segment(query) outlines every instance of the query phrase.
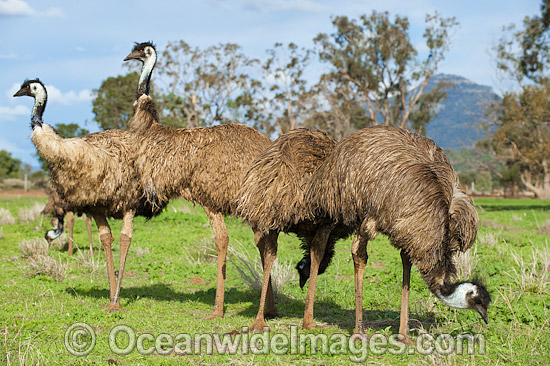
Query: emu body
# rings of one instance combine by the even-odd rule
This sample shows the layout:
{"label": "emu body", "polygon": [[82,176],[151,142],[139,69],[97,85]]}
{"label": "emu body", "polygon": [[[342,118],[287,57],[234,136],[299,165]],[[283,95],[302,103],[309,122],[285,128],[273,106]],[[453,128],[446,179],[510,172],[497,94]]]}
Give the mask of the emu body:
{"label": "emu body", "polygon": [[[118,130],[113,130],[98,132],[83,137],[73,138],[61,138],[50,125],[41,122],[47,99],[47,93],[43,84],[37,79],[25,81],[20,89],[14,96],[32,96],[35,100],[31,120],[32,133],[31,138],[39,152],[49,163],[50,182],[61,198],[77,214],[85,213],[92,216],[96,222],[106,257],[110,294],[109,310],[115,310],[120,308],[119,296],[126,255],[132,236],[132,222],[135,215],[150,217],[160,213],[165,206],[156,202],[152,204],[144,198],[143,189],[140,185],[139,173],[135,167],[135,148],[137,141],[135,135],[129,132]],[[107,220],[108,216],[123,220],[120,243],[121,247],[121,255],[118,279],[115,275],[111,247],[113,239]]]}
{"label": "emu body", "polygon": [[[349,230],[341,225],[336,226],[332,223],[317,222],[307,206],[304,197],[307,184],[317,168],[333,150],[337,142],[324,133],[316,130],[296,129],[281,136],[254,160],[243,179],[237,213],[247,221],[256,232],[263,231],[267,233],[265,240],[258,244],[264,271],[260,304],[256,318],[250,329],[260,331],[265,326],[264,307],[267,301],[267,313],[271,312],[274,306],[271,292],[270,271],[277,254],[277,239],[280,232],[295,232],[303,241],[302,247],[310,259],[310,281],[305,308],[303,326],[306,330],[313,326],[313,308],[317,274],[324,272],[332,257],[334,244],[338,238],[349,235]],[[303,286],[302,277],[299,285]]]}
{"label": "emu body", "polygon": [[[150,76],[156,61],[156,51],[151,43],[137,44],[126,60],[134,59],[144,62],[137,92],[138,97],[134,105],[134,117],[130,120],[128,128],[138,139],[138,147],[136,165],[141,174],[140,183],[145,189],[145,199],[153,206],[157,204],[164,205],[172,198],[181,197],[201,205],[205,210],[209,218],[213,229],[218,258],[216,295],[214,309],[209,318],[223,317],[224,290],[226,273],[226,257],[229,238],[223,215],[234,215],[241,181],[250,163],[271,144],[271,139],[251,127],[239,124],[229,124],[206,128],[187,128],[173,129],[160,124],[155,105],[148,93]],[[265,234],[255,231],[256,242],[265,241]]]}
{"label": "emu body", "polygon": [[[307,189],[306,200],[315,214],[320,218],[352,227],[355,232],[352,249],[355,272],[356,298],[356,332],[363,333],[362,314],[362,298],[364,270],[367,262],[367,242],[381,232],[388,236],[392,244],[400,250],[403,264],[403,281],[400,334],[408,338],[408,306],[410,271],[411,264],[415,264],[431,291],[442,301],[452,307],[459,303],[479,312],[486,322],[490,296],[484,286],[476,282],[458,286],[449,282],[456,273],[453,257],[457,251],[465,251],[474,243],[478,225],[478,216],[470,198],[460,190],[458,177],[442,151],[433,141],[402,129],[388,126],[376,126],[357,131],[342,140],[314,174]],[[471,291],[461,291],[468,287]],[[459,289],[461,294],[454,294]]]}

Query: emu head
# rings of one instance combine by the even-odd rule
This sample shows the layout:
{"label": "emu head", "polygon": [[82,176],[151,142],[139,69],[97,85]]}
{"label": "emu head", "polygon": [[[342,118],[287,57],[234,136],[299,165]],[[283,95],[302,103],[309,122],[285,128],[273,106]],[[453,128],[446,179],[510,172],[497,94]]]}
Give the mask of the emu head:
{"label": "emu head", "polygon": [[25,96],[29,96],[35,98],[35,100],[41,104],[45,105],[47,101],[47,94],[46,89],[43,83],[37,78],[32,80],[25,80],[21,86],[20,90],[15,93],[13,97]]}
{"label": "emu head", "polygon": [[[305,284],[310,277],[311,263],[311,256],[308,254],[303,257],[298,263],[295,268],[296,268],[299,274],[299,284],[302,289]],[[320,264],[318,271],[318,275],[323,274],[326,270],[330,262],[330,258],[328,261],[323,260]],[[332,258],[332,254],[326,254],[325,252],[325,257],[322,259],[325,259],[329,257]]]}
{"label": "emu head", "polygon": [[57,222],[57,227],[55,230],[53,229],[46,232],[45,237],[45,238],[49,244],[50,243],[57,238],[63,233],[64,227],[64,216],[60,216],[62,217],[57,217],[58,221]]}
{"label": "emu head", "polygon": [[144,94],[149,95],[149,85],[152,72],[154,67],[156,63],[157,57],[155,46],[150,42],[145,42],[141,43],[136,43],[133,49],[129,55],[123,61],[133,60],[137,60],[143,63],[137,91],[136,99]]}
{"label": "emu head", "polygon": [[47,92],[45,87],[41,81],[37,78],[32,80],[25,80],[21,86],[20,90],[13,95],[14,97],[27,96],[33,97],[35,100],[35,102],[32,113],[31,126],[34,128],[36,125],[41,126],[42,122],[42,117],[47,101]]}
{"label": "emu head", "polygon": [[491,299],[490,295],[485,286],[478,280],[473,280],[470,282],[461,282],[453,284],[445,284],[439,292],[438,296],[446,305],[457,308],[474,310],[479,313],[483,320],[488,324],[488,316],[487,312]]}
{"label": "emu head", "polygon": [[123,60],[125,61],[132,60],[136,60],[140,61],[144,63],[148,60],[150,60],[153,56],[156,60],[156,49],[152,42],[144,42],[142,43],[136,43],[130,54]]}
{"label": "emu head", "polygon": [[295,268],[298,271],[299,275],[299,282],[300,288],[304,288],[303,287],[309,278],[310,277],[311,257],[307,255],[299,261]]}

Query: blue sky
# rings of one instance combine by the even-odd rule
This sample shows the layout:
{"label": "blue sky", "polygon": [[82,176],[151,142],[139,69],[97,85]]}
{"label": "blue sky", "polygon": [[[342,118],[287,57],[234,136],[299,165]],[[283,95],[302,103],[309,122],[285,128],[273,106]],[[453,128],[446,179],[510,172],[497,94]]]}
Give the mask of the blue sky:
{"label": "blue sky", "polygon": [[393,15],[407,16],[412,26],[412,39],[420,45],[425,15],[437,11],[444,17],[456,17],[460,24],[453,37],[451,47],[438,72],[463,76],[477,83],[491,86],[497,91],[504,86],[497,77],[489,50],[500,34],[503,26],[511,23],[520,24],[523,18],[540,12],[540,0],[407,0],[340,0],[336,1],[320,0],[178,0],[134,1],[0,0],[0,150],[5,149],[24,162],[36,166],[35,149],[29,137],[31,131],[29,124],[32,99],[27,97],[12,98],[25,78],[39,77],[47,86],[49,99],[44,118],[50,124],[75,122],[92,131],[96,131],[91,104],[91,90],[99,87],[103,79],[127,72],[122,62],[135,41],[153,40],[161,50],[170,41],[183,40],[193,46],[206,47],[221,43],[231,42],[241,45],[244,53],[251,57],[263,57],[266,49],[271,48],[275,42],[294,42],[301,46],[311,47],[313,38],[319,33],[332,33],[331,16],[344,15],[355,18],[362,14],[370,14],[373,10],[388,11]]}

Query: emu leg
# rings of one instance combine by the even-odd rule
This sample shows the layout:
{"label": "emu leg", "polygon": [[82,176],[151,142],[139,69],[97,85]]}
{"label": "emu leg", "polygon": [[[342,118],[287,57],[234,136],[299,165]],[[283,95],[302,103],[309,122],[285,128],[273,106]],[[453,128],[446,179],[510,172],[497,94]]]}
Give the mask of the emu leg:
{"label": "emu leg", "polygon": [[68,252],[69,255],[73,255],[73,249],[74,237],[73,239],[74,225],[75,220],[74,218],[74,214],[71,210],[66,213],[67,219],[67,225],[69,232],[69,237],[68,239],[69,243]]}
{"label": "emu leg", "polygon": [[278,231],[271,231],[258,241],[258,247],[263,259],[263,278],[260,302],[258,312],[253,324],[250,326],[249,331],[262,331],[265,326],[264,310],[268,289],[270,282],[270,274],[273,263],[276,260]]}
{"label": "emu leg", "polygon": [[90,250],[90,255],[93,255],[93,247],[92,232],[91,217],[88,215],[86,215],[86,224],[88,233]]}
{"label": "emu leg", "polygon": [[104,215],[94,215],[93,217],[96,223],[100,237],[101,242],[105,253],[106,263],[108,278],[110,293],[110,300],[109,304],[105,309],[112,312],[112,311],[120,309],[120,304],[114,302],[114,298],[116,287],[116,280],[112,252],[112,246],[113,238],[111,232],[110,227]]}
{"label": "emu leg", "polygon": [[120,307],[119,296],[121,287],[122,279],[124,274],[124,270],[126,258],[131,242],[132,235],[133,231],[133,225],[134,211],[128,211],[124,213],[123,220],[123,224],[121,232],[120,243],[120,262],[117,281],[117,284],[114,296],[114,303],[118,304],[119,309]]}
{"label": "emu leg", "polygon": [[[265,319],[272,319],[278,316],[278,312],[275,306],[273,289],[272,284],[271,277],[270,275],[267,291],[266,297],[266,301],[264,315]],[[264,231],[254,230],[255,238],[255,242],[260,252],[262,267],[265,265],[264,254],[265,239],[264,238],[268,233]]]}
{"label": "emu leg", "polygon": [[215,301],[213,313],[205,319],[211,319],[223,317],[224,313],[224,297],[226,273],[226,261],[229,238],[223,215],[220,213],[214,213],[205,208],[206,213],[209,217],[214,234],[216,248],[217,250],[217,279]]}
{"label": "emu leg", "polygon": [[356,316],[355,329],[355,333],[364,334],[363,315],[363,289],[364,273],[368,257],[366,249],[368,239],[357,233],[356,233],[352,243],[352,249],[351,251],[354,264],[355,290],[355,301],[356,307],[355,312]]}
{"label": "emu leg", "polygon": [[411,263],[409,257],[404,250],[401,250],[401,255],[403,270],[402,294],[401,303],[400,326],[399,328],[400,340],[406,343],[412,343],[409,337],[409,329],[408,325],[409,317],[409,303],[410,283],[410,279]]}
{"label": "emu leg", "polygon": [[311,244],[310,251],[311,260],[309,284],[308,287],[308,291],[305,303],[305,309],[303,323],[303,329],[307,330],[314,328],[313,315],[316,286],[316,284],[320,262],[323,258],[329,236],[333,226],[321,226],[317,231]]}

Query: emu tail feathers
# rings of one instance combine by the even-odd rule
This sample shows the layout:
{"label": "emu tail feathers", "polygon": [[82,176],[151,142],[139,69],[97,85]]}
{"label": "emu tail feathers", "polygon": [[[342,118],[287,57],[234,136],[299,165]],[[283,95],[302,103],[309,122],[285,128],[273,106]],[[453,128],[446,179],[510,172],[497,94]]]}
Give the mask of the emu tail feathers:
{"label": "emu tail feathers", "polygon": [[450,249],[454,251],[459,250],[464,252],[470,248],[476,239],[479,218],[471,198],[464,193],[461,189],[455,186],[453,192],[452,200],[450,204],[449,213],[450,220],[449,224],[450,238]]}

